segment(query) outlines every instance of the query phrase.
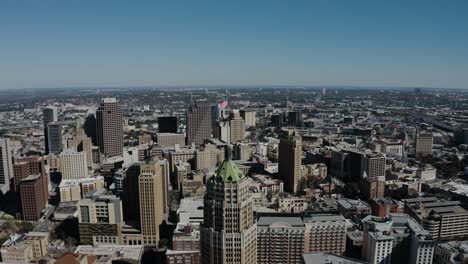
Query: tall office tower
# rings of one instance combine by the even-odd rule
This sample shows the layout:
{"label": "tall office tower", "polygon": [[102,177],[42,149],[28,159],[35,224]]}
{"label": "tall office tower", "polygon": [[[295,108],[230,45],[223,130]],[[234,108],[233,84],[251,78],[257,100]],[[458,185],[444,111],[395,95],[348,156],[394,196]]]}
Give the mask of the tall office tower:
{"label": "tall office tower", "polygon": [[288,125],[291,126],[298,126],[302,125],[302,111],[300,110],[295,110],[297,111],[292,111],[288,112]]}
{"label": "tall office tower", "polygon": [[433,137],[432,133],[418,133],[416,137],[416,148],[415,152],[416,156],[420,157],[430,155],[432,154],[433,144]]}
{"label": "tall office tower", "polygon": [[43,124],[44,128],[45,146],[45,153],[48,154],[49,154],[49,150],[48,129],[48,125],[51,123],[56,123],[58,120],[57,108],[56,108],[52,106],[49,106],[43,109]]}
{"label": "tall office tower", "polygon": [[271,126],[279,128],[282,127],[283,123],[283,114],[281,113],[276,113],[271,116]]}
{"label": "tall office tower", "polygon": [[191,105],[186,114],[186,128],[187,144],[190,145],[193,143],[198,144],[204,144],[205,140],[210,139],[211,135],[212,128],[211,121],[211,104],[207,101],[198,101]]}
{"label": "tall office tower", "polygon": [[30,175],[19,182],[19,193],[21,208],[21,213],[23,221],[38,221],[41,217],[42,211],[46,209],[47,203],[48,193],[44,193],[44,182],[47,179],[40,174],[33,174],[35,175]]}
{"label": "tall office tower", "polygon": [[213,129],[215,127],[217,122],[219,121],[220,117],[221,117],[219,107],[217,103],[211,105],[211,121]]}
{"label": "tall office tower", "polygon": [[230,121],[231,135],[231,143],[236,143],[244,140],[245,128],[245,123],[243,119],[241,117],[238,111],[234,111],[233,117]]}
{"label": "tall office tower", "polygon": [[101,103],[97,111],[97,141],[101,151],[106,157],[123,156],[123,114],[119,104],[115,98],[104,98]]}
{"label": "tall office tower", "polygon": [[167,159],[163,159],[158,161],[157,162],[161,170],[162,180],[163,203],[163,212],[165,215],[165,217],[167,217],[169,213],[170,199],[169,187],[170,175],[170,164],[168,160]]}
{"label": "tall office tower", "polygon": [[10,190],[10,186],[11,180],[14,176],[13,165],[12,150],[9,139],[4,139],[0,138],[0,191],[4,194],[5,194]]}
{"label": "tall office tower", "polygon": [[257,264],[264,264],[274,263],[283,264],[292,264],[301,263],[302,255],[304,252],[304,238],[305,226],[300,216],[290,215],[286,216],[281,215],[277,216],[259,216],[257,224]]}
{"label": "tall office tower", "polygon": [[224,159],[224,150],[220,149],[218,149],[215,145],[209,144],[205,144],[203,150],[197,150],[195,153],[196,169],[199,170],[211,168],[213,168],[220,164]]}
{"label": "tall office tower", "polygon": [[231,130],[230,126],[229,121],[222,120],[222,121],[217,122],[215,126],[213,128],[213,137],[218,139],[226,143],[230,143],[231,141]]}
{"label": "tall office tower", "polygon": [[302,161],[302,140],[300,136],[290,136],[287,138],[281,138],[280,140],[278,154],[278,164],[279,174],[281,178],[285,184],[285,190],[292,193],[297,193],[299,190],[300,181],[302,176],[302,171],[301,167]]}
{"label": "tall office tower", "polygon": [[96,128],[97,130],[97,125],[96,116],[93,114],[89,114],[86,118],[84,124],[83,123],[83,128],[87,136],[91,138],[93,146],[94,145],[98,145],[97,138],[97,133]]}
{"label": "tall office tower", "polygon": [[[20,211],[24,219],[30,221],[35,221],[39,220],[41,213],[46,207],[49,196],[48,179],[45,167],[45,161],[43,156],[32,156],[30,157],[26,157],[16,158],[13,165],[14,175],[13,186],[14,190],[17,194],[20,201]],[[35,219],[37,220],[30,220]]]}
{"label": "tall office tower", "polygon": [[159,225],[164,221],[164,185],[163,181],[164,173],[162,167],[157,163],[146,163],[140,165],[139,186],[139,197],[140,213],[141,231],[143,238],[143,245],[158,245],[160,237]]}
{"label": "tall office tower", "polygon": [[75,149],[80,152],[84,152],[87,160],[87,164],[88,168],[92,168],[93,159],[92,150],[93,146],[92,143],[92,139],[86,135],[85,131],[81,126],[77,125],[76,129],[75,142],[76,146],[74,146]]}
{"label": "tall office tower", "polygon": [[231,159],[230,150],[226,150],[227,154],[223,163],[218,169],[215,176],[211,177],[207,182],[207,189],[204,199],[204,220],[201,226],[201,253],[202,263],[207,264],[238,264],[257,263],[257,245],[256,240],[257,226],[255,222],[253,211],[253,199],[249,190],[249,180]]}
{"label": "tall office tower", "polygon": [[242,109],[244,110],[240,110],[240,114],[242,118],[243,118],[245,122],[245,126],[248,127],[255,127],[256,125],[256,112],[252,110],[246,110]]}
{"label": "tall office tower", "polygon": [[47,139],[48,153],[51,153],[56,155],[60,153],[63,149],[62,136],[62,126],[60,123],[54,122],[56,123],[49,123],[47,126]]}
{"label": "tall office tower", "polygon": [[158,117],[158,132],[161,133],[177,133],[178,129],[177,117],[171,117]]}
{"label": "tall office tower", "polygon": [[314,253],[323,252],[341,255],[345,252],[347,224],[346,219],[340,214],[319,214],[313,215],[304,218],[305,228],[305,244],[304,253]]}
{"label": "tall office tower", "polygon": [[77,152],[71,149],[66,149],[59,154],[60,162],[60,171],[62,174],[63,179],[75,179],[84,178],[88,177],[88,169],[86,157],[84,152]]}
{"label": "tall office tower", "polygon": [[140,164],[136,163],[131,166],[124,172],[125,176],[123,184],[123,194],[122,198],[123,206],[124,219],[126,223],[139,225],[140,221],[140,217],[139,192],[139,182],[140,168]]}
{"label": "tall office tower", "polygon": [[122,213],[122,203],[120,199],[114,195],[110,195],[103,193],[104,189],[100,189],[90,196],[80,200],[77,205],[78,209],[79,230],[80,242],[82,244],[89,245],[122,244],[122,237],[121,232],[123,220]]}
{"label": "tall office tower", "polygon": [[385,155],[384,155],[380,153],[374,153],[370,154],[366,154],[363,159],[362,161],[363,163],[361,176],[364,178],[370,178],[385,177],[386,165],[386,160]]}

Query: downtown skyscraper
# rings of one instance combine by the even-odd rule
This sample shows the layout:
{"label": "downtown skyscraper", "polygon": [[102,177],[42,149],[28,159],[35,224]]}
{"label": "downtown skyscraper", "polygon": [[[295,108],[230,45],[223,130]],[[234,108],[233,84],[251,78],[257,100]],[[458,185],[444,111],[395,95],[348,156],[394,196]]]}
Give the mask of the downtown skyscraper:
{"label": "downtown skyscraper", "polygon": [[187,143],[189,145],[193,143],[198,144],[203,144],[205,140],[211,138],[212,127],[211,114],[211,106],[210,102],[206,101],[196,101],[189,109],[186,113],[186,117],[187,127],[186,129]]}
{"label": "downtown skyscraper", "polygon": [[104,98],[101,103],[97,111],[97,142],[100,148],[100,150],[106,157],[123,156],[123,114],[120,106],[115,98]]}
{"label": "downtown skyscraper", "polygon": [[[48,127],[50,123],[51,124],[58,122],[58,118],[57,109],[56,108],[52,106],[48,106],[43,109],[43,124],[44,128],[45,146],[45,154],[49,154],[49,131]],[[60,138],[60,142],[61,144],[61,140]]]}
{"label": "downtown skyscraper", "polygon": [[207,189],[204,199],[204,220],[201,226],[201,258],[203,264],[236,264],[248,264],[257,262],[257,246],[256,237],[257,227],[253,211],[253,199],[249,190],[249,182],[237,165],[231,159],[231,152],[226,150],[227,154],[225,160],[217,170],[215,175],[208,180],[207,185]]}
{"label": "downtown skyscraper", "polygon": [[278,154],[278,166],[279,174],[285,183],[285,190],[292,193],[297,193],[299,190],[302,173],[301,167],[302,165],[302,140],[300,136],[293,136],[295,135],[280,139]]}
{"label": "downtown skyscraper", "polygon": [[9,139],[4,139],[0,138],[0,190],[3,194],[7,193],[10,189],[10,182],[13,177],[14,174],[12,160],[13,162],[12,155],[12,150],[11,146],[10,141]]}

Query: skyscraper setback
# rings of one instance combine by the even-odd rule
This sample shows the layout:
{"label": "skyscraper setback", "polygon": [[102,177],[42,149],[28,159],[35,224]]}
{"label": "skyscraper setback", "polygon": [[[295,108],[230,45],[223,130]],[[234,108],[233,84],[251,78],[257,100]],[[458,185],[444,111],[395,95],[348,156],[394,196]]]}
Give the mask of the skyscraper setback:
{"label": "skyscraper setback", "polygon": [[186,128],[187,140],[187,144],[193,144],[191,143],[199,144],[203,144],[205,140],[210,138],[212,129],[211,112],[211,106],[210,102],[206,101],[196,101],[189,109],[186,114],[187,130]]}
{"label": "skyscraper setback", "polygon": [[101,103],[97,111],[97,141],[101,151],[106,157],[123,156],[123,116],[122,111],[116,99],[114,98],[104,98]]}

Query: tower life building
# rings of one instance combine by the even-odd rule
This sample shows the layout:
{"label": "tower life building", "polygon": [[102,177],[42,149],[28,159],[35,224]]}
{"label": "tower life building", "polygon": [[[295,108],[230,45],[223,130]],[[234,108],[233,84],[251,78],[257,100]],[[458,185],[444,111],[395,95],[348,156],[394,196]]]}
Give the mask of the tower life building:
{"label": "tower life building", "polygon": [[302,172],[301,168],[302,162],[302,140],[300,136],[288,136],[290,137],[280,139],[278,155],[278,166],[279,174],[285,183],[285,190],[292,193],[297,193],[299,190],[300,181],[302,176]]}
{"label": "tower life building", "polygon": [[203,144],[205,140],[210,138],[212,129],[211,116],[211,104],[207,101],[198,101],[191,105],[186,114],[186,128],[187,144],[193,144],[191,143],[199,144]]}
{"label": "tower life building", "polygon": [[48,125],[52,123],[56,123],[58,121],[58,117],[57,110],[54,106],[49,106],[43,109],[43,124],[44,128],[45,146],[45,153],[49,155],[49,140]]}
{"label": "tower life building", "polygon": [[253,199],[250,193],[249,188],[248,179],[230,158],[230,151],[227,151],[226,159],[218,169],[215,175],[208,180],[207,185],[207,190],[204,197],[204,220],[201,226],[201,255],[202,263],[207,264],[216,264],[220,263],[227,264],[242,263],[240,264],[257,263],[257,257],[256,233],[257,227],[253,212]]}
{"label": "tower life building", "polygon": [[7,193],[10,189],[10,182],[14,175],[13,166],[12,151],[9,139],[4,139],[0,138],[0,190],[3,194]]}
{"label": "tower life building", "polygon": [[123,115],[120,106],[115,98],[104,98],[101,103],[97,111],[97,141],[101,151],[106,157],[123,156]]}

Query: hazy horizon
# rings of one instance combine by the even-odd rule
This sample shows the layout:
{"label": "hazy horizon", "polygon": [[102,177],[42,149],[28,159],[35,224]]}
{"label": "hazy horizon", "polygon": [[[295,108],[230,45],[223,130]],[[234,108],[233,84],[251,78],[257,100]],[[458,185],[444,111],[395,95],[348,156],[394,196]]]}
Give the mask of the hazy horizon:
{"label": "hazy horizon", "polygon": [[401,0],[382,2],[367,0],[357,2],[351,1],[260,1],[253,3],[249,1],[224,2],[212,1],[199,1],[186,3],[145,1],[132,2],[128,1],[7,1],[0,1],[0,28],[2,35],[0,48],[0,90],[16,89],[76,87],[169,86],[333,86],[374,87],[418,87],[464,89],[468,88],[468,15],[468,1],[405,1]]}

